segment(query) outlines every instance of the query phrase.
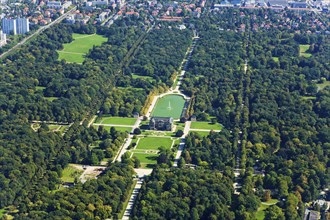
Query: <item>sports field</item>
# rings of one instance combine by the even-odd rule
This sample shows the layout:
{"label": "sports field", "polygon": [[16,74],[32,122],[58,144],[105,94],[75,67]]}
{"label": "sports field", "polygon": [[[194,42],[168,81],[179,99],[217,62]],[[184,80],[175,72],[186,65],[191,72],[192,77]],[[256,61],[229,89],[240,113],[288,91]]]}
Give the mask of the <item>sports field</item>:
{"label": "sports field", "polygon": [[103,43],[107,41],[107,38],[100,35],[94,34],[89,35],[85,34],[75,34],[74,32],[73,37],[74,40],[70,43],[66,44],[63,45],[63,50],[57,51],[59,54],[59,60],[63,59],[70,63],[81,63],[83,62],[85,58],[84,57],[89,51],[94,46],[99,46]]}
{"label": "sports field", "polygon": [[191,129],[195,129],[212,130],[220,130],[222,129],[222,125],[218,123],[213,124],[209,122],[193,122],[192,121],[190,129],[191,127]]}
{"label": "sports field", "polygon": [[122,125],[133,126],[135,123],[137,119],[135,118],[117,117],[98,117],[95,122],[97,124],[105,124]]}
{"label": "sports field", "polygon": [[179,119],[181,115],[185,103],[185,99],[181,96],[177,95],[167,95],[158,99],[154,109],[153,108],[152,116],[168,117],[172,117],[175,119]]}

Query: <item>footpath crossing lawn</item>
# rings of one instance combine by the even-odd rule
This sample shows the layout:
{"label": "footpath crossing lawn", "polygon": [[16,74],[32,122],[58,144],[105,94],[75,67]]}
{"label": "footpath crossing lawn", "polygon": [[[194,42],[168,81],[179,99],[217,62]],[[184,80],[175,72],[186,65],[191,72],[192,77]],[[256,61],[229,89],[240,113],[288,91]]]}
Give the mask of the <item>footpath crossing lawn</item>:
{"label": "footpath crossing lawn", "polygon": [[213,124],[209,122],[193,122],[192,121],[190,129],[191,128],[192,129],[197,129],[214,130],[220,130],[222,129],[222,125],[218,123]]}
{"label": "footpath crossing lawn", "polygon": [[135,118],[117,117],[98,117],[95,122],[97,124],[107,124],[120,125],[124,125],[133,126],[135,123],[137,119]]}
{"label": "footpath crossing lawn", "polygon": [[166,148],[170,149],[173,141],[171,138],[152,137],[147,137],[145,138],[140,138],[140,139],[136,148],[137,149],[153,150],[157,150],[162,146]]}
{"label": "footpath crossing lawn", "polygon": [[170,149],[173,143],[174,142],[180,139],[165,138],[159,137],[142,137],[138,139],[136,148],[131,150],[132,154],[132,158],[134,156],[138,158],[139,159],[141,164],[141,168],[152,168],[154,164],[158,163],[157,162],[157,159],[159,155],[158,153],[159,147],[163,146],[164,147],[168,149]]}
{"label": "footpath crossing lawn", "polygon": [[63,46],[63,50],[58,50],[59,56],[59,60],[63,59],[70,63],[81,63],[85,60],[85,56],[93,46],[99,46],[103,43],[107,41],[107,38],[103,36],[95,34],[87,35],[89,34],[73,34],[73,39],[74,39],[71,43],[65,44]]}

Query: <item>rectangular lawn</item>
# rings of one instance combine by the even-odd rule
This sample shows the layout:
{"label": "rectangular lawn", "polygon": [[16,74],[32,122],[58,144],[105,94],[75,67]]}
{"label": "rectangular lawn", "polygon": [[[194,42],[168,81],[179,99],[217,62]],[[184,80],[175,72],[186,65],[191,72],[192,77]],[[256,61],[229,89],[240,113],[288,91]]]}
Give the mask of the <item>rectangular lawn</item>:
{"label": "rectangular lawn", "polygon": [[157,162],[158,154],[154,154],[138,153],[134,152],[133,156],[137,157],[140,160],[141,164],[156,164]]}
{"label": "rectangular lawn", "polygon": [[218,123],[213,124],[209,122],[193,122],[192,121],[190,129],[191,128],[192,129],[197,129],[214,130],[220,130],[222,129],[222,125]]}
{"label": "rectangular lawn", "polygon": [[203,137],[207,136],[211,133],[207,131],[190,131],[189,133],[193,132],[198,134],[202,137]]}
{"label": "rectangular lawn", "polygon": [[157,150],[162,146],[166,148],[170,149],[171,146],[173,141],[172,142],[171,138],[152,137],[146,137],[144,138],[140,138],[140,139],[136,148],[137,149],[155,150]]}
{"label": "rectangular lawn", "polygon": [[[111,127],[113,127],[117,130],[116,131],[126,132],[130,133],[132,131],[132,127],[123,127],[109,126],[103,126],[105,130],[110,131]],[[99,126],[94,126],[96,130],[97,128],[97,131]]]}
{"label": "rectangular lawn", "polygon": [[120,125],[124,125],[133,126],[135,123],[137,119],[135,118],[117,117],[100,117],[102,118],[97,118],[96,122],[94,123],[99,124],[107,124]]}

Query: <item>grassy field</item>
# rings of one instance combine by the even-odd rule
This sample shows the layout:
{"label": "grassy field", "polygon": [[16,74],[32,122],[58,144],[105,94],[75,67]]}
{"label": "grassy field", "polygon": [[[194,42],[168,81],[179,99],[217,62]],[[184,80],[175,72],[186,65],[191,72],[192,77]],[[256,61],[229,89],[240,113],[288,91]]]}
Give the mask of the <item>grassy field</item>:
{"label": "grassy field", "polygon": [[309,49],[310,45],[299,45],[299,54],[300,56],[309,57],[313,55],[311,53],[307,53],[305,52]]}
{"label": "grassy field", "polygon": [[143,76],[135,74],[132,74],[132,78],[134,79],[138,79],[138,78],[147,80],[148,81],[153,81],[154,79],[150,76]]}
{"label": "grassy field", "polygon": [[[113,127],[117,130],[116,131],[126,132],[130,133],[132,129],[132,127],[123,127],[109,126],[103,126],[105,130],[110,131],[111,127]],[[97,129],[98,129],[99,126],[93,126]]]}
{"label": "grassy field", "polygon": [[159,99],[158,99],[154,109],[153,108],[152,116],[168,117],[172,117],[175,119],[179,119],[181,115],[185,102],[184,98],[182,96],[176,95],[167,95],[163,97]]}
{"label": "grassy field", "polygon": [[260,207],[259,207],[257,212],[256,213],[256,219],[259,220],[263,220],[265,217],[265,211],[268,207],[277,203],[279,201],[276,199],[271,199],[270,201],[261,203]]}
{"label": "grassy field", "polygon": [[40,86],[36,86],[36,90],[38,91],[42,91],[46,89],[46,87]]}
{"label": "grassy field", "polygon": [[6,212],[6,210],[4,209],[0,209],[0,218],[4,217],[3,216]]}
{"label": "grassy field", "polygon": [[147,137],[143,138],[140,138],[140,139],[136,148],[136,149],[153,150],[158,150],[158,148],[162,146],[166,148],[170,149],[171,146],[173,141],[172,140],[171,138],[152,137],[151,137]]}
{"label": "grassy field", "polygon": [[63,171],[62,173],[62,177],[61,178],[63,182],[74,182],[75,177],[79,177],[82,173],[84,171],[80,170],[76,169],[76,168],[69,164]]}
{"label": "grassy field", "polygon": [[59,98],[57,97],[45,97],[43,98],[51,102]]}
{"label": "grassy field", "polygon": [[202,137],[203,137],[207,136],[211,133],[207,131],[192,131],[190,132],[196,133],[200,135]]}
{"label": "grassy field", "polygon": [[147,164],[156,164],[157,162],[158,154],[148,154],[135,152],[134,151],[133,156],[137,157],[140,161],[142,168],[145,167],[146,167]]}
{"label": "grassy field", "polygon": [[52,131],[54,131],[60,128],[62,126],[60,125],[48,125],[49,129]]}
{"label": "grassy field", "polygon": [[124,125],[133,126],[135,123],[137,119],[135,118],[116,117],[102,117],[100,118],[98,117],[95,122],[97,124],[109,124],[120,125]]}
{"label": "grassy field", "polygon": [[197,129],[214,130],[220,130],[222,129],[222,125],[218,123],[213,124],[209,122],[193,122],[192,121],[190,129],[191,128],[192,129]]}
{"label": "grassy field", "polygon": [[307,100],[314,100],[317,98],[314,96],[303,96],[302,99]]}
{"label": "grassy field", "polygon": [[73,34],[73,39],[74,39],[71,43],[65,44],[63,46],[63,50],[59,51],[57,51],[59,54],[59,60],[63,59],[70,63],[81,63],[83,62],[85,58],[84,57],[89,51],[94,46],[99,46],[103,43],[107,41],[107,38],[103,37],[104,36],[94,34],[90,35],[84,34]]}
{"label": "grassy field", "polygon": [[325,88],[326,86],[330,86],[330,81],[326,81],[323,83],[318,83],[317,86],[319,90],[321,90]]}

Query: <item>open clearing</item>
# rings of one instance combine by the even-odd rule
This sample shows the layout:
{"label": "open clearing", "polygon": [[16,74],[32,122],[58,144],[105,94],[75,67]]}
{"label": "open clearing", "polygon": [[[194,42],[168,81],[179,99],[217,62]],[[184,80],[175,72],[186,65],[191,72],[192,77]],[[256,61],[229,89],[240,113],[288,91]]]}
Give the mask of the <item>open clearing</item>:
{"label": "open clearing", "polygon": [[[109,132],[111,128],[112,127],[114,127],[116,131],[126,132],[130,133],[132,129],[132,127],[125,127],[108,126],[102,125],[106,131],[107,130]],[[94,124],[94,126],[97,131],[99,126],[95,126]]]}
{"label": "open clearing", "polygon": [[72,165],[70,164],[63,170],[62,175],[62,177],[61,178],[63,182],[74,182],[75,178],[79,178],[79,177],[83,172],[82,170],[78,169]]}
{"label": "open clearing", "polygon": [[124,125],[133,126],[135,123],[137,119],[135,118],[117,117],[98,117],[95,122],[95,124],[105,124],[120,125]]}
{"label": "open clearing", "polygon": [[192,129],[197,129],[214,130],[220,130],[222,129],[222,125],[218,123],[213,124],[209,122],[193,122],[192,121],[190,129],[191,128]]}
{"label": "open clearing", "polygon": [[138,153],[136,152],[132,155],[136,157],[140,160],[141,165],[144,164],[156,164],[157,162],[158,154],[152,154]]}
{"label": "open clearing", "polygon": [[172,117],[175,119],[179,119],[181,115],[185,103],[185,99],[182,96],[178,95],[167,95],[158,99],[154,109],[153,108],[152,116],[167,117]]}
{"label": "open clearing", "polygon": [[299,55],[302,56],[307,57],[311,57],[312,55],[311,53],[307,53],[305,52],[309,49],[310,45],[299,45]]}
{"label": "open clearing", "polygon": [[171,138],[152,137],[146,137],[144,138],[140,138],[140,139],[136,148],[136,149],[153,150],[158,150],[158,148],[162,146],[166,148],[170,149],[173,141],[172,140]]}
{"label": "open clearing", "polygon": [[196,133],[202,137],[203,137],[207,136],[211,133],[207,131],[191,131],[188,133],[193,133],[191,132]]}
{"label": "open clearing", "polygon": [[63,59],[70,63],[81,63],[85,60],[85,56],[93,46],[99,46],[103,43],[107,41],[107,38],[104,37],[100,35],[94,34],[89,35],[85,34],[75,34],[74,32],[73,37],[74,40],[70,43],[66,44],[63,45],[63,50],[57,51],[59,54],[59,60]]}
{"label": "open clearing", "polygon": [[263,220],[265,217],[265,210],[272,205],[276,204],[279,201],[276,199],[271,199],[270,201],[266,202],[262,202],[256,213],[256,219],[259,220]]}
{"label": "open clearing", "polygon": [[317,84],[318,90],[323,90],[326,86],[330,86],[330,81],[326,81],[323,83],[319,83]]}

